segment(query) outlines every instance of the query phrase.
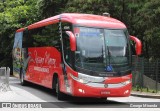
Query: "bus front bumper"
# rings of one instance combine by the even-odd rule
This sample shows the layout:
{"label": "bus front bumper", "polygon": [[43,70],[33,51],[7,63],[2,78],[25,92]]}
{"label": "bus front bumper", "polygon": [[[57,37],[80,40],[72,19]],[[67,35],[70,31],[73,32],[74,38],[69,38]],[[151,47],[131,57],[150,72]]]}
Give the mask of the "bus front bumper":
{"label": "bus front bumper", "polygon": [[130,95],[131,87],[132,87],[132,83],[130,83],[126,85],[121,85],[120,83],[116,84],[104,84],[94,83],[84,84],[74,80],[73,79],[71,83],[72,87],[71,85],[72,89],[70,90],[72,90],[72,94],[73,96],[84,97],[95,97],[99,98],[110,97],[126,97]]}

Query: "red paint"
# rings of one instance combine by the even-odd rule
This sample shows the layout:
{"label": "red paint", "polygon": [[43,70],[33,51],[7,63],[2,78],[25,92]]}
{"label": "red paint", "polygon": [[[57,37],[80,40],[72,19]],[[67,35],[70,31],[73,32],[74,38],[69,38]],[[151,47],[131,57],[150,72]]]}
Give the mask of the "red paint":
{"label": "red paint", "polygon": [[29,57],[30,57],[28,64],[28,68],[26,72],[26,80],[33,81],[33,82],[41,84],[47,87],[52,88],[52,77],[54,73],[59,73],[61,72],[61,68],[60,66],[61,60],[60,56],[61,56],[59,51],[53,47],[38,47],[40,48],[36,47],[38,48],[28,48]]}
{"label": "red paint", "polygon": [[74,35],[71,31],[67,31],[65,32],[69,35],[70,39],[70,45],[71,51],[76,51],[76,39]]}
{"label": "red paint", "polygon": [[[123,87],[117,88],[96,88],[95,86],[95,88],[88,86],[84,84],[79,83],[75,81],[72,82],[73,94],[74,96],[85,97],[100,97],[98,98],[103,97],[126,97],[130,95],[130,93],[132,85],[133,84],[129,84]],[[85,93],[82,93],[77,90],[80,89],[84,90]],[[123,93],[127,90],[129,91],[127,94],[125,94]],[[109,92],[109,94],[105,94],[101,92]]]}
{"label": "red paint", "polygon": [[[74,96],[87,97],[116,97],[129,96],[130,94],[132,84],[130,83],[127,85],[122,87],[116,88],[108,88],[92,87],[85,84],[83,84],[72,79],[71,74],[78,78],[78,72],[75,71],[67,65],[65,65],[68,83],[71,92],[67,92],[67,91],[64,80],[64,72],[62,68],[62,64],[65,63],[61,60],[62,56],[61,53],[56,48],[52,47],[36,47],[34,48],[28,48],[28,53],[30,58],[28,64],[28,68],[27,66],[25,80],[50,88],[52,88],[53,79],[54,73],[58,74],[58,77],[60,81],[60,90],[66,94],[70,94]],[[45,26],[52,24],[58,23],[59,21],[72,23],[73,25],[77,25],[91,27],[98,27],[114,29],[123,29],[127,27],[121,22],[113,18],[96,15],[83,14],[71,13],[63,13],[65,14],[58,15],[38,22],[30,25],[27,27],[28,29],[29,30],[40,27]],[[108,77],[104,80],[103,84],[117,84],[131,79],[133,75],[129,74],[127,76],[117,77]],[[79,31],[78,27],[74,29],[74,34],[72,32],[68,31],[67,32],[70,37],[71,48],[72,52],[76,50],[76,40],[74,35],[76,33],[80,32]],[[136,42],[137,51],[137,55],[141,53],[141,42],[137,39],[135,37],[131,36],[131,40],[137,41]],[[26,28],[22,28],[18,30],[16,32],[20,32],[25,30]],[[84,93],[80,92],[79,89],[83,89]],[[123,92],[128,91],[128,94]],[[109,92],[108,95],[104,93]]]}
{"label": "red paint", "polygon": [[[112,28],[126,28],[126,26],[120,21],[110,17],[102,16],[98,15],[86,14],[70,13],[65,13],[52,17],[46,19],[33,24],[28,26],[27,28],[30,29],[36,28],[48,25],[55,23],[58,23],[61,18],[62,23],[63,22],[68,22],[74,24],[78,24],[82,26],[95,27]],[[23,28],[18,30],[16,31],[18,32],[22,31],[25,29]]]}
{"label": "red paint", "polygon": [[[80,83],[74,80],[68,75],[69,83],[71,87],[71,91],[73,96],[84,97],[125,97],[130,95],[130,92],[132,87],[132,83],[129,84],[125,86],[117,88],[101,88],[94,86],[96,87],[92,87],[85,84]],[[132,76],[132,74],[128,74],[130,75],[119,77],[107,77],[105,81],[104,80],[103,84],[117,84],[123,82],[127,80],[131,80]],[[68,74],[71,74],[77,77],[78,77],[78,73],[72,70],[72,69],[68,67],[67,70]],[[101,94],[102,91],[107,91],[111,93],[109,94]],[[85,93],[80,92],[79,89],[85,90],[84,91]],[[130,91],[126,94],[123,93],[127,90]]]}
{"label": "red paint", "polygon": [[134,36],[130,36],[130,39],[136,43],[136,53],[137,55],[141,55],[142,49],[142,44],[140,40]]}
{"label": "red paint", "polygon": [[132,75],[131,74],[126,76],[120,77],[111,77],[106,79],[104,83],[107,84],[115,84],[119,83],[124,82],[132,78]]}

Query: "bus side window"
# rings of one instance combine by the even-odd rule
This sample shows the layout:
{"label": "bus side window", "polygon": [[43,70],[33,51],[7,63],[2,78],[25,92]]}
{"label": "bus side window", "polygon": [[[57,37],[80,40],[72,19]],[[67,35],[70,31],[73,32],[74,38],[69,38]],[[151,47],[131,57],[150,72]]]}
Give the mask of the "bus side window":
{"label": "bus side window", "polygon": [[51,27],[52,31],[52,35],[50,37],[50,45],[55,47],[56,49],[60,51],[61,49],[61,45],[60,36],[58,28],[58,25],[60,24],[56,23],[58,24],[53,24]]}
{"label": "bus side window", "polygon": [[58,40],[55,40],[55,44],[53,40],[53,45],[56,49],[60,51],[61,49],[61,43],[59,38],[58,36]]}
{"label": "bus side window", "polygon": [[60,36],[56,28],[58,27],[57,24],[54,24],[50,25],[34,29],[29,30],[29,38],[34,40],[32,41],[33,47],[46,47],[51,46],[52,48],[52,46],[58,49],[59,51],[60,49]]}
{"label": "bus side window", "polygon": [[27,30],[25,30],[23,35],[22,46],[24,48],[32,47],[33,45],[33,38],[30,37],[30,32]]}
{"label": "bus side window", "polygon": [[27,39],[28,31],[24,31],[23,36],[22,43],[22,47],[25,48],[27,47]]}

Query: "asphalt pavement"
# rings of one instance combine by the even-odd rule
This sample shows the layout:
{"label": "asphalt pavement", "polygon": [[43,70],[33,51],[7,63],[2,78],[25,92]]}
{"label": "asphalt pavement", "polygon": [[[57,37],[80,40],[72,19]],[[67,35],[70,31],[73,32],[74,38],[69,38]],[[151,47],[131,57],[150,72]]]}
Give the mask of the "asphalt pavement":
{"label": "asphalt pavement", "polygon": [[[36,103],[43,102],[47,102],[47,104],[45,104],[45,107],[47,107],[47,105],[51,106],[54,108],[95,108],[123,108],[128,107],[128,103],[143,102],[147,102],[160,103],[160,98],[159,100],[160,95],[158,94],[146,94],[139,92],[132,92],[131,96],[130,97],[112,98],[108,98],[108,100],[106,101],[100,101],[99,99],[87,98],[80,98],[72,97],[68,96],[67,98],[62,101],[57,100],[56,95],[52,90],[45,88],[41,86],[31,84],[27,86],[21,86],[19,81],[17,78],[11,77],[10,78],[10,88],[11,90],[4,92],[0,92],[0,102],[38,102]],[[160,111],[157,107],[154,111]],[[145,110],[143,111],[147,111],[145,107]],[[125,111],[130,111],[131,110],[127,110]],[[72,111],[72,109],[70,110]],[[126,110],[122,110],[124,111]],[[149,111],[151,110],[147,110]],[[49,103],[51,104],[48,104]]]}

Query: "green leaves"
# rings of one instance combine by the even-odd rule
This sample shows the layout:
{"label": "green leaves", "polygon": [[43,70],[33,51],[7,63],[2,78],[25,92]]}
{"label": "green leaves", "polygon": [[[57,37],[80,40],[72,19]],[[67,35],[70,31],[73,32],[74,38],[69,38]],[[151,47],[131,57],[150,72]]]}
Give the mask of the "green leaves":
{"label": "green leaves", "polygon": [[[159,48],[160,44],[160,27],[159,29],[160,23],[160,1],[158,0],[103,0],[0,0],[0,42],[1,40],[0,49],[0,66],[2,66],[1,63],[8,65],[12,65],[8,62],[8,58],[12,59],[11,58],[11,53],[15,31],[19,28],[21,28],[40,20],[62,13],[68,12],[71,13],[71,12],[75,13],[85,13],[102,15],[105,11],[106,12],[110,13],[111,17],[121,20],[122,22],[126,24],[131,35],[134,35],[141,39],[143,43],[143,55],[147,57],[159,57],[160,52]],[[40,40],[42,42],[44,38]]]}
{"label": "green leaves", "polygon": [[160,43],[159,44],[160,38],[160,27],[159,29],[160,23],[160,15],[159,17],[160,13],[160,1],[156,0],[151,0],[147,2],[146,2],[143,6],[137,13],[138,17],[137,15],[138,20],[137,27],[139,30],[143,30],[143,32],[141,32],[141,35],[143,35],[144,44],[148,46],[146,47],[145,45],[144,49],[144,53],[146,56],[146,53],[148,57],[157,58],[159,58],[160,56],[159,57],[160,51],[159,49]]}
{"label": "green leaves", "polygon": [[[36,21],[37,17],[37,12],[35,7],[36,1],[31,0],[27,0],[25,4],[24,0],[4,0],[4,2],[0,1],[0,25],[0,42],[1,40],[0,49],[0,56],[1,54],[0,61],[0,66],[9,66],[11,67],[11,57],[12,49],[13,45],[14,35],[17,29],[24,27]],[[6,61],[10,60],[9,62]]]}

